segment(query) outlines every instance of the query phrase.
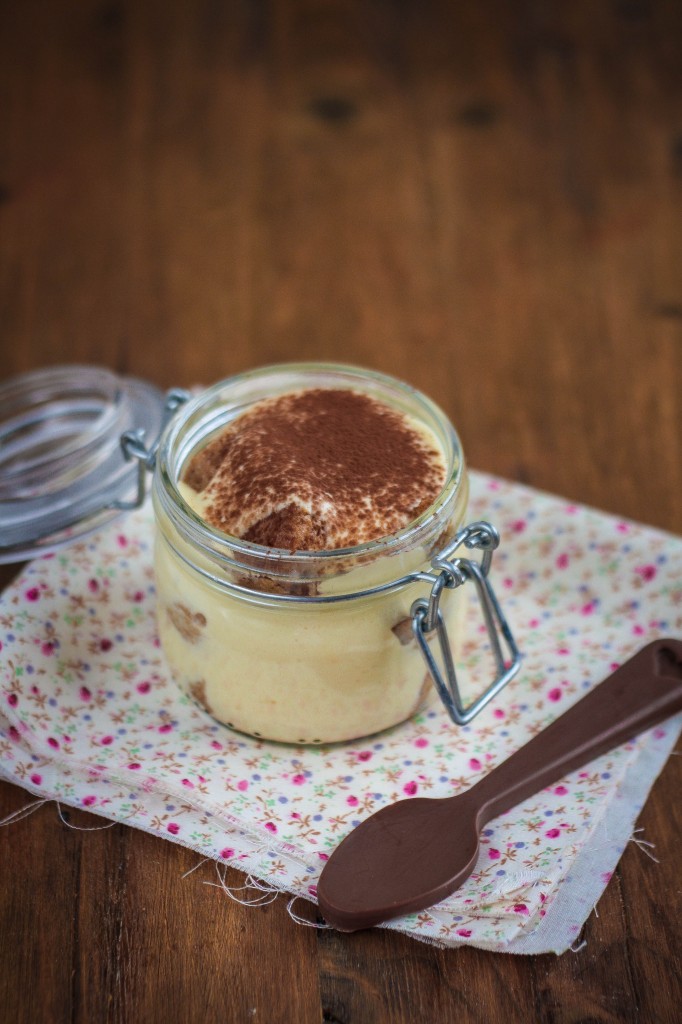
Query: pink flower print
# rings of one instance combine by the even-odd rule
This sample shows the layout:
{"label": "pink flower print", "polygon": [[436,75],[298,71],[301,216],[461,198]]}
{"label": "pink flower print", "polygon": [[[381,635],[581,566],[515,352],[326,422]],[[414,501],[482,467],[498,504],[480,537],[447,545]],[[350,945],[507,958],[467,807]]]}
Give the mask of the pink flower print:
{"label": "pink flower print", "polygon": [[569,791],[567,787],[563,785],[559,785],[554,788],[554,794],[562,796],[567,795]]}
{"label": "pink flower print", "polygon": [[158,727],[158,732],[164,734],[170,732],[173,728],[173,723],[167,722]]}
{"label": "pink flower print", "polygon": [[329,855],[323,852],[318,852],[318,858],[323,861],[327,861],[329,859]]}
{"label": "pink flower print", "polygon": [[644,634],[644,629],[641,625],[637,624],[633,626],[632,631],[634,635],[640,636]]}
{"label": "pink flower print", "polygon": [[560,837],[560,829],[555,827],[547,830],[545,834],[547,838],[554,839]]}
{"label": "pink flower print", "polygon": [[92,696],[91,692],[89,688],[85,686],[81,686],[79,693],[80,697],[82,701],[86,702],[90,700]]}
{"label": "pink flower print", "polygon": [[132,762],[128,764],[128,769],[133,770],[139,770],[141,767],[140,763],[134,762]]}
{"label": "pink flower print", "polygon": [[621,533],[628,533],[630,530],[630,525],[625,522],[620,522],[616,525],[616,529]]}
{"label": "pink flower print", "polygon": [[266,822],[265,824],[265,828],[272,833],[276,833],[277,831],[277,826],[272,822]]}
{"label": "pink flower print", "polygon": [[194,784],[189,779],[185,778],[184,778],[180,781],[182,781],[182,785],[183,785],[188,788],[194,788]]}
{"label": "pink flower print", "polygon": [[91,578],[88,582],[88,588],[92,593],[96,593],[99,589],[99,583],[97,579]]}
{"label": "pink flower print", "polygon": [[150,692],[151,688],[151,683],[147,680],[146,680],[139,683],[136,688],[140,694],[146,694]]}
{"label": "pink flower print", "polygon": [[495,708],[493,712],[494,717],[498,719],[502,719],[505,717],[505,713],[503,709],[499,708]]}
{"label": "pink flower print", "polygon": [[583,605],[581,609],[581,614],[585,616],[591,615],[594,611],[596,607],[596,601],[592,600]]}
{"label": "pink flower print", "polygon": [[410,781],[403,786],[403,792],[408,796],[413,796],[417,793],[418,789],[417,783],[414,781]]}
{"label": "pink flower print", "polygon": [[503,582],[503,586],[508,589],[512,588],[514,586],[514,582],[512,578],[510,577],[505,577],[502,582]]}
{"label": "pink flower print", "polygon": [[308,891],[310,895],[312,895],[315,899],[317,896],[317,886],[314,884],[312,884],[308,886]]}
{"label": "pink flower print", "polygon": [[132,598],[133,602],[138,603],[143,602],[145,596],[143,591],[138,590],[134,593]]}
{"label": "pink flower print", "polygon": [[[8,728],[8,734],[11,740],[15,742],[19,742],[21,737],[19,732],[17,728],[13,725]],[[48,739],[48,743],[50,743],[50,739]],[[56,741],[53,741],[57,746]]]}
{"label": "pink flower print", "polygon": [[464,928],[457,929],[456,934],[462,937],[466,938],[470,937],[472,933],[470,929]]}
{"label": "pink flower print", "polygon": [[31,602],[35,602],[39,600],[40,596],[40,591],[38,587],[32,587],[25,592],[25,596],[27,600]]}
{"label": "pink flower print", "polygon": [[511,525],[511,529],[516,533],[520,533],[525,530],[527,525],[526,521],[522,519],[514,520]]}
{"label": "pink flower print", "polygon": [[167,830],[170,834],[175,835],[179,834],[180,829],[180,825],[175,822],[170,822],[167,826]]}
{"label": "pink flower print", "polygon": [[549,691],[547,696],[550,701],[556,702],[560,700],[562,696],[562,692],[559,687],[555,687]]}
{"label": "pink flower print", "polygon": [[109,638],[102,638],[99,644],[100,650],[105,653],[112,649],[113,643]]}
{"label": "pink flower print", "polygon": [[39,773],[35,773],[30,776],[31,782],[35,785],[40,785],[42,782],[42,777]]}
{"label": "pink flower print", "polygon": [[414,741],[414,745],[419,748],[424,748],[428,746],[429,740],[424,737],[419,737]]}
{"label": "pink flower print", "polygon": [[533,628],[534,629],[540,626],[540,620],[536,618],[532,618],[534,619],[529,620],[528,624],[529,628]]}
{"label": "pink flower print", "polygon": [[646,564],[635,567],[635,571],[643,581],[648,582],[655,578],[657,571],[656,566],[652,564]]}
{"label": "pink flower print", "polygon": [[365,762],[371,759],[372,755],[372,751],[365,750],[358,753],[357,758],[360,761]]}
{"label": "pink flower print", "polygon": [[221,858],[226,859],[230,859],[235,856],[235,852],[233,848],[227,847],[220,851]]}
{"label": "pink flower print", "polygon": [[353,807],[358,806],[359,802],[357,796],[349,795],[346,800],[346,802],[348,805]]}
{"label": "pink flower print", "polygon": [[16,693],[10,693],[7,698],[8,704],[14,709],[18,704],[18,697]]}
{"label": "pink flower print", "polygon": [[117,542],[120,547],[124,547],[128,545],[128,540],[126,536],[120,533],[117,538]]}
{"label": "pink flower print", "polygon": [[569,562],[569,558],[568,554],[564,552],[559,555],[556,559],[555,563],[556,567],[560,569],[564,569],[568,566]]}
{"label": "pink flower print", "polygon": [[96,803],[97,799],[95,795],[88,795],[82,798],[82,802],[84,806],[91,806]]}
{"label": "pink flower print", "polygon": [[500,851],[494,848],[490,848],[488,851],[488,855],[489,859],[494,860],[500,859],[501,855]]}
{"label": "pink flower print", "polygon": [[666,730],[661,728],[656,728],[653,732],[653,737],[656,739],[661,739],[665,738],[666,734]]}
{"label": "pink flower print", "polygon": [[481,769],[481,762],[476,758],[472,757],[469,761],[469,768],[474,771],[477,771]]}
{"label": "pink flower print", "polygon": [[54,749],[59,749],[60,745],[59,741],[54,737],[49,737],[47,743]]}
{"label": "pink flower print", "polygon": [[113,741],[114,737],[111,735],[106,735],[101,738],[100,743],[102,745],[109,746]]}
{"label": "pink flower print", "polygon": [[54,654],[56,647],[56,643],[53,641],[45,641],[41,646],[41,651],[44,656],[50,656]]}
{"label": "pink flower print", "polygon": [[221,750],[222,748],[223,750],[222,745],[219,741],[215,740],[214,739],[211,743],[211,747],[216,750]]}
{"label": "pink flower print", "polygon": [[519,903],[514,905],[513,909],[515,913],[524,915],[528,916],[529,912],[528,907],[523,903]]}
{"label": "pink flower print", "polygon": [[249,785],[248,780],[242,778],[237,784],[237,789],[243,792],[247,790]]}
{"label": "pink flower print", "polygon": [[300,773],[294,775],[291,780],[293,784],[299,786],[305,783],[306,779],[304,774]]}

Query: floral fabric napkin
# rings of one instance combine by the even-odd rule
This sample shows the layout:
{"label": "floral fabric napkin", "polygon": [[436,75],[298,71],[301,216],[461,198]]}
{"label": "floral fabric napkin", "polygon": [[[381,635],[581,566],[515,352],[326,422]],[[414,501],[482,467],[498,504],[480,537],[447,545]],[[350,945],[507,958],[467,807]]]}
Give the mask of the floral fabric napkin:
{"label": "floral fabric napkin", "polygon": [[[329,854],[352,827],[385,804],[417,795],[447,796],[464,790],[542,729],[643,644],[662,635],[682,635],[682,539],[481,474],[472,474],[471,519],[488,518],[499,527],[504,541],[493,562],[492,579],[524,656],[520,674],[469,727],[456,728],[438,704],[406,724],[355,743],[305,748],[250,739],[221,726],[177,689],[165,664],[156,633],[152,556],[153,518],[149,505],[102,533],[32,563],[0,599],[0,776],[35,794],[141,828],[238,867],[271,886],[314,901],[316,880]],[[574,941],[614,869],[650,787],[677,739],[682,723],[679,716],[575,772],[486,827],[479,862],[464,887],[434,908],[385,925],[443,945],[470,944],[497,951],[532,953],[565,951]],[[488,685],[489,661],[479,646],[482,626],[472,605],[462,669],[471,693]]]}

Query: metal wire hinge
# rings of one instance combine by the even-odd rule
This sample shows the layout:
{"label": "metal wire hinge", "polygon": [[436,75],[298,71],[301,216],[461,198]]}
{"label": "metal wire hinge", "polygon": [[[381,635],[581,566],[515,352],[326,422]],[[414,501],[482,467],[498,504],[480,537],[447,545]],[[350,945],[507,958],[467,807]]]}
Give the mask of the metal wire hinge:
{"label": "metal wire hinge", "polygon": [[145,430],[138,428],[127,431],[121,435],[120,444],[126,461],[138,460],[137,492],[134,498],[129,500],[117,500],[107,507],[123,510],[133,510],[142,506],[146,495],[147,472],[152,472],[155,467],[156,457],[164,428],[175,413],[192,396],[185,389],[176,388],[168,391],[165,397],[161,425],[157,437],[148,449],[144,443]]}
{"label": "metal wire hinge", "polygon": [[[462,529],[445,549],[431,563],[434,573],[426,573],[421,577],[433,582],[429,598],[416,599],[411,608],[413,633],[419,645],[434,684],[453,722],[459,725],[466,725],[487,705],[519,671],[521,658],[512,634],[488,578],[493,552],[499,544],[499,534],[491,524],[480,520]],[[455,667],[444,618],[439,605],[443,591],[455,589],[471,579],[475,585],[495,662],[496,672],[493,682],[479,697],[467,706],[462,703]],[[480,562],[466,558],[452,557],[461,544],[470,549],[479,549],[484,553]],[[429,643],[429,637],[436,632],[444,673],[439,666]]]}

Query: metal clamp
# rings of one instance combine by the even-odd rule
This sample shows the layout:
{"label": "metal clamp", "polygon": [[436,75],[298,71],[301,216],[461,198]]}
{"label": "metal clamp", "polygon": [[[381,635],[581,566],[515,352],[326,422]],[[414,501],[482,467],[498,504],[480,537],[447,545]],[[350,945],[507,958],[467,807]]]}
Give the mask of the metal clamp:
{"label": "metal clamp", "polygon": [[[436,573],[426,573],[421,577],[432,581],[430,597],[416,599],[411,608],[413,633],[418,643],[435,686],[453,722],[459,725],[466,725],[488,704],[517,673],[520,667],[520,655],[512,634],[488,578],[493,552],[499,544],[499,533],[488,523],[479,520],[458,532],[452,542],[430,562]],[[495,662],[496,672],[493,682],[477,699],[465,707],[462,701],[445,622],[440,606],[440,600],[444,589],[455,589],[471,579],[476,588]],[[453,559],[452,555],[463,543],[469,549],[476,548],[484,552],[481,562],[459,557]],[[445,675],[441,670],[428,642],[428,636],[436,631]],[[507,657],[503,650],[502,640],[507,646]]]}
{"label": "metal clamp", "polygon": [[147,473],[154,470],[158,450],[163,430],[176,411],[191,397],[190,392],[179,388],[175,388],[168,391],[165,397],[160,430],[155,440],[149,448],[145,447],[144,441],[145,431],[138,428],[127,431],[121,435],[120,443],[126,462],[136,459],[138,463],[137,492],[132,500],[117,500],[106,507],[129,511],[139,508],[143,503],[146,495]]}

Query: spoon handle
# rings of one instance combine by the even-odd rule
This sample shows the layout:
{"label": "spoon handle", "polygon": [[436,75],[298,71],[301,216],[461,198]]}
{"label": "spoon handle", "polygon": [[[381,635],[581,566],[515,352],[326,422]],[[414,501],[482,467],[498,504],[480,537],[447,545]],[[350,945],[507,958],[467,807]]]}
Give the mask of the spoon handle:
{"label": "spoon handle", "polygon": [[633,737],[638,733],[682,710],[682,640],[658,639],[647,645],[571,708],[473,787],[479,807],[480,825],[528,798],[572,771]]}

